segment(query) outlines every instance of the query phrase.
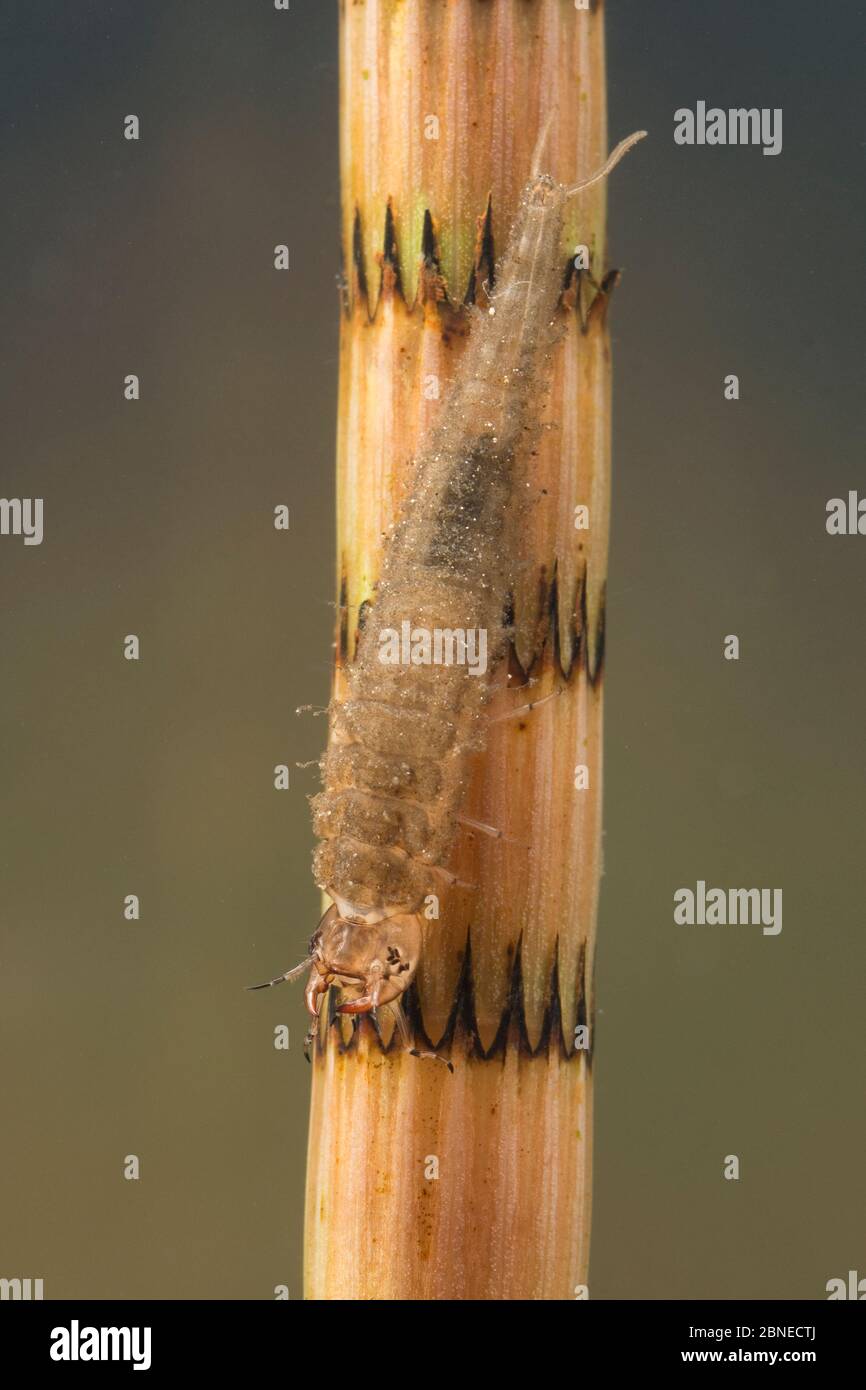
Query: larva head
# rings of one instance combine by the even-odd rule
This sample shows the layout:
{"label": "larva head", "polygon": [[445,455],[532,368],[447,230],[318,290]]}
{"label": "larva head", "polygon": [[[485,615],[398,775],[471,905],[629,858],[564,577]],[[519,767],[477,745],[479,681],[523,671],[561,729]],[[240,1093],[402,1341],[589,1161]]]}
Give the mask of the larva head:
{"label": "larva head", "polygon": [[365,1013],[399,999],[413,979],[420,955],[421,931],[418,916],[402,913],[391,916],[381,913],[355,915],[341,910],[335,903],[325,914],[310,944],[313,969],[308,995],[308,1005],[312,986],[314,997],[330,984],[337,984],[350,995],[337,1007],[340,1013]]}

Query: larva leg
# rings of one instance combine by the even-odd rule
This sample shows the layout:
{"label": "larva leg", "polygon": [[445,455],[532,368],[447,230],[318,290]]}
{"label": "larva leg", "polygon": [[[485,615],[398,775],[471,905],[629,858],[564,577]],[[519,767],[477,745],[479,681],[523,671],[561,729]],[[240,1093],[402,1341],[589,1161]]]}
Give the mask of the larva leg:
{"label": "larva leg", "polygon": [[458,814],[456,818],[458,824],[474,830],[506,843],[514,844],[526,848],[531,847],[524,842],[518,841],[514,837],[506,835],[504,831],[473,818]]}
{"label": "larva leg", "polygon": [[422,1051],[414,1048],[407,1022],[399,1001],[390,1003],[389,1007],[396,1021],[404,1048],[411,1056],[421,1059],[427,1059],[440,1061],[448,1067],[449,1071],[454,1072],[454,1067],[451,1061],[434,1052]]}
{"label": "larva leg", "polygon": [[519,718],[533,711],[551,700],[560,696],[563,692],[563,686],[545,696],[517,707],[491,719],[490,723],[496,723],[513,718]]}
{"label": "larva leg", "polygon": [[317,1014],[313,1020],[305,1036],[304,1043],[304,1055],[309,1064],[311,1061],[311,1051],[317,1040],[319,1028],[319,1019]]}
{"label": "larva leg", "polygon": [[462,888],[472,891],[476,889],[477,885],[461,880],[455,875],[448,870],[441,866],[430,865],[428,867],[430,872],[439,875],[447,882],[449,886]]}
{"label": "larva leg", "polygon": [[506,839],[504,832],[494,827],[470,817],[459,814],[456,818],[458,823],[468,828],[476,830],[493,838],[500,839]]}
{"label": "larva leg", "polygon": [[329,986],[329,977],[320,973],[314,969],[305,991],[305,1001],[312,1020],[310,1027],[306,1035],[304,1045],[304,1055],[309,1063],[310,1059],[310,1051],[317,1039],[319,1028],[319,1009],[322,996],[326,993]]}

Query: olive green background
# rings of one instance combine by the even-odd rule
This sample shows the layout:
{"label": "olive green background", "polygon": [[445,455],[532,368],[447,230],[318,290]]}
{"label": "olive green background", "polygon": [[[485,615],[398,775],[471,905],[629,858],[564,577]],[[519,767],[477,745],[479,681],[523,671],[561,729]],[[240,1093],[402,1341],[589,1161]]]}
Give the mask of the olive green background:
{"label": "olive green background", "polygon": [[[264,0],[41,3],[1,0],[0,18],[2,130],[2,495],[45,497],[44,545],[0,538],[2,806],[0,1277],[44,1277],[46,1297],[270,1298],[280,1282],[298,1298],[308,1073],[300,991],[247,995],[242,986],[294,964],[317,918],[306,800],[316,773],[294,770],[288,794],[273,790],[273,765],[318,756],[325,725],[294,707],[326,700],[331,656],[338,245],[336,5],[297,1],[286,15]],[[611,0],[608,12],[611,140],[644,125],[652,134],[611,182],[611,261],[627,271],[614,303],[615,468],[606,683],[606,834],[597,977],[594,1298],[822,1298],[828,1278],[866,1269],[863,975],[866,538],[828,538],[825,501],[866,483],[863,461],[863,148],[860,4]],[[675,147],[673,111],[698,102],[784,108],[784,152]],[[702,878],[717,886],[783,888],[784,930],[673,926],[673,892]],[[125,373],[141,375],[142,400],[123,401]],[[125,894],[141,895],[141,922],[123,921]],[[291,533],[274,532],[272,508],[291,506]],[[273,246],[291,246],[290,273],[273,270]],[[140,635],[141,661],[122,659],[125,634]],[[140,142],[121,138],[128,112],[141,116]],[[740,662],[722,659],[725,634],[740,635]],[[741,400],[723,401],[723,377],[740,375]],[[141,1158],[140,1182],[123,1180],[125,1154]],[[740,1156],[740,1182],[722,1179],[725,1155]],[[278,1023],[292,1030],[288,1053],[272,1047]]]}

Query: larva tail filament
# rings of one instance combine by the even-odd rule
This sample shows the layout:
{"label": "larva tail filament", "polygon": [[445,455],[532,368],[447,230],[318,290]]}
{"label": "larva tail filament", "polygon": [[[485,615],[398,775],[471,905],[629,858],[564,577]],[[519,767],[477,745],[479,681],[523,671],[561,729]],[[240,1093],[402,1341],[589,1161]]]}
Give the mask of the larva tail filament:
{"label": "larva tail filament", "polygon": [[633,133],[624,139],[616,146],[602,166],[586,179],[566,189],[565,196],[569,198],[605,179],[634,145],[647,136],[648,132],[644,130],[640,130]]}

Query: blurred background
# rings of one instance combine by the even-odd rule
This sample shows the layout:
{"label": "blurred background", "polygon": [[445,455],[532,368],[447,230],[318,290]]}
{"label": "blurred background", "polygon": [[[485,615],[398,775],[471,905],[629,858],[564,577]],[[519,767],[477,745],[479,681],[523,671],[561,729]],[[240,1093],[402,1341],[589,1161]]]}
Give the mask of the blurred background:
{"label": "blurred background", "polygon": [[[333,467],[338,318],[337,5],[306,0],[278,14],[269,0],[0,2],[2,496],[45,498],[44,544],[0,538],[2,817],[0,1277],[43,1277],[46,1298],[271,1298],[278,1283],[299,1298],[308,1077],[300,990],[245,995],[242,987],[295,964],[317,919],[307,800],[326,727],[295,706],[327,702],[333,621]],[[609,0],[610,139],[643,125],[652,135],[610,187],[610,262],[626,272],[614,303],[615,471],[606,676],[606,835],[597,974],[595,1203],[592,1298],[824,1298],[827,1279],[866,1269],[864,978],[865,538],[826,535],[825,502],[866,484],[863,467],[863,7],[767,1]],[[784,109],[784,152],[675,146],[673,112],[699,102]],[[673,892],[702,879],[715,886],[783,888],[784,930],[673,926]],[[276,763],[292,765],[290,791],[273,790]],[[122,139],[125,114],[140,115],[141,140]],[[291,271],[275,273],[273,247],[290,246]],[[740,1156],[740,1182],[722,1180],[725,1155]],[[123,400],[126,374],[141,376],[141,400]],[[140,636],[141,661],[123,660],[123,638]],[[291,531],[274,531],[273,507],[290,507]],[[726,634],[740,636],[740,661],[722,659]],[[723,400],[727,374],[740,376],[740,401]],[[125,921],[122,902],[139,894],[141,920]],[[140,1181],[122,1177],[129,1154],[140,1157]],[[289,1050],[273,1048],[276,1025],[289,1026]]]}

